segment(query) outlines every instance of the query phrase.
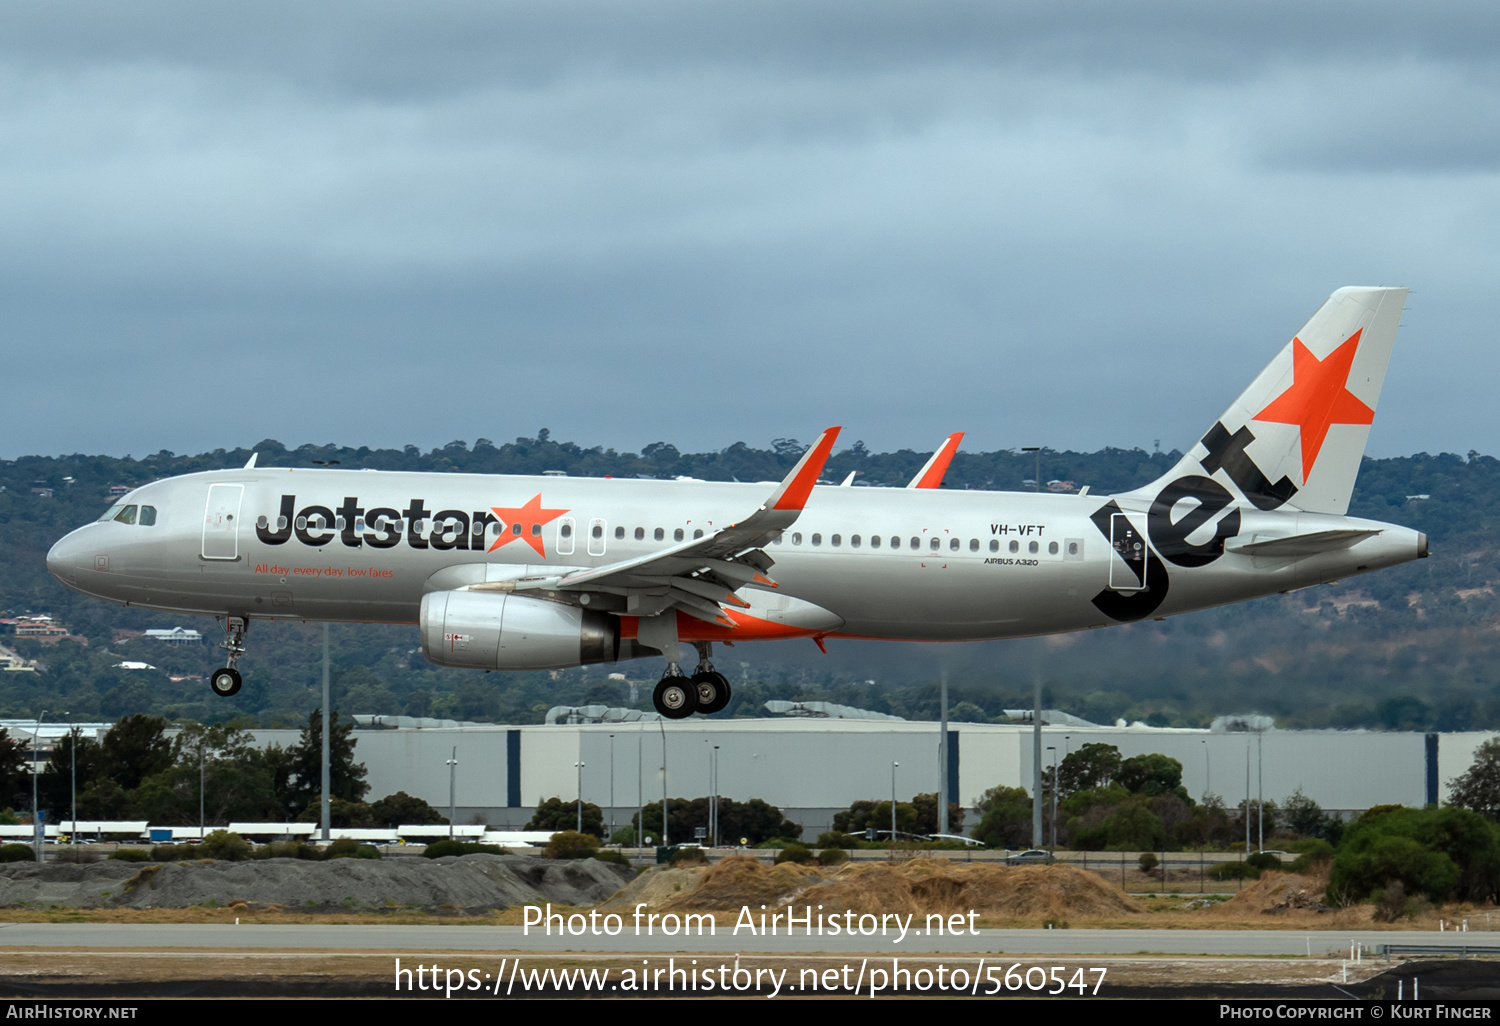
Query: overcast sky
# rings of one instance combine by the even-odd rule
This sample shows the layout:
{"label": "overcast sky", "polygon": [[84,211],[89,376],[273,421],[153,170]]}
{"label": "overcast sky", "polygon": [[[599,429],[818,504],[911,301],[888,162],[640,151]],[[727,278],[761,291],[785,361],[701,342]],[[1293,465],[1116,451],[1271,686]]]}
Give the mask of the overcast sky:
{"label": "overcast sky", "polygon": [[662,439],[689,451],[813,435],[832,422],[873,448],[931,450],[948,431],[967,430],[966,449],[1188,446],[1337,286],[1393,284],[1414,288],[1369,444],[1372,455],[1500,449],[1494,316],[1500,260],[1500,11],[1492,4],[1333,3],[649,2],[68,3],[49,0],[0,8],[0,454],[196,452],[261,440],[395,446],[535,434],[629,450]]}

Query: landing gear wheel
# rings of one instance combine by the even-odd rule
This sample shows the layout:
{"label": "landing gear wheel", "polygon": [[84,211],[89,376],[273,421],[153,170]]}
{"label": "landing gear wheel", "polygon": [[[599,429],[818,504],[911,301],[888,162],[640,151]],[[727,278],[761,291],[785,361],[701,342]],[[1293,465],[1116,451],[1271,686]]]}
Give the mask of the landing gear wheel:
{"label": "landing gear wheel", "polygon": [[697,693],[697,712],[711,714],[724,710],[731,698],[731,690],[729,682],[724,675],[716,671],[709,670],[695,673],[691,679]]}
{"label": "landing gear wheel", "polygon": [[242,682],[241,674],[234,668],[226,667],[215,671],[210,678],[210,686],[214,693],[221,697],[230,697],[235,695],[241,690]]}
{"label": "landing gear wheel", "polygon": [[699,711],[697,689],[689,678],[679,675],[663,677],[653,691],[653,703],[657,711],[663,716],[670,719],[684,719]]}

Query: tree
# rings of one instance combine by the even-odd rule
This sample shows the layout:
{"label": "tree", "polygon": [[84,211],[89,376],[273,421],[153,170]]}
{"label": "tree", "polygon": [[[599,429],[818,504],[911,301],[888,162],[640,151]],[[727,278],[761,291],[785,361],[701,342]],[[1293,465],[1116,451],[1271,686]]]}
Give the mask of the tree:
{"label": "tree", "polygon": [[[321,710],[314,709],[309,715],[308,725],[303,728],[299,742],[290,749],[290,770],[285,803],[292,814],[299,814],[322,793],[322,723]],[[340,725],[337,710],[331,714],[330,751],[330,795],[346,802],[361,802],[370,788],[365,780],[367,772],[365,765],[354,762],[353,722]]]}
{"label": "tree", "polygon": [[192,822],[198,819],[200,803],[206,823],[225,824],[234,820],[264,820],[277,818],[281,807],[275,791],[273,769],[265,753],[255,748],[250,734],[235,726],[219,724],[208,727],[196,724],[185,727],[173,742],[173,762],[167,768],[146,778],[129,796],[132,812],[153,822]]}
{"label": "tree", "polygon": [[1122,762],[1116,778],[1120,784],[1133,793],[1152,797],[1170,793],[1175,794],[1186,803],[1190,801],[1181,785],[1182,765],[1178,760],[1158,753],[1153,753],[1133,757]]}
{"label": "tree", "polygon": [[1065,797],[1077,791],[1107,787],[1121,770],[1122,762],[1117,746],[1099,743],[1089,743],[1065,757],[1058,769],[1059,793]]}
{"label": "tree", "polygon": [[0,806],[17,807],[30,805],[28,761],[29,754],[24,742],[10,737],[6,728],[0,728]]}
{"label": "tree", "polygon": [[986,790],[976,810],[980,815],[980,823],[974,828],[973,836],[988,846],[998,848],[1022,846],[1030,842],[1032,807],[1030,795],[1024,788],[999,786]]}
{"label": "tree", "polygon": [[[554,797],[541,801],[532,817],[522,829],[529,831],[546,831],[555,832],[576,830],[578,823],[578,806],[576,801],[567,801]],[[604,837],[603,812],[597,804],[585,802],[583,806],[583,832],[588,833],[599,839]]]}
{"label": "tree", "polygon": [[[934,834],[938,832],[939,823],[938,808],[938,795],[934,793],[923,793],[914,796],[911,803],[918,813],[914,831],[921,834]],[[962,833],[965,811],[959,803],[949,802],[949,833]]]}
{"label": "tree", "polygon": [[1500,820],[1500,736],[1484,742],[1476,751],[1474,760],[1469,769],[1450,783],[1449,805],[1468,809],[1479,814],[1492,821]]}
{"label": "tree", "polygon": [[174,758],[173,743],[165,736],[166,722],[162,717],[134,714],[123,717],[108,731],[101,743],[102,772],[127,792],[135,790],[148,777],[163,771],[172,765]]}
{"label": "tree", "polygon": [[95,778],[102,775],[103,763],[102,747],[96,740],[82,737],[76,728],[56,742],[40,775],[38,782],[39,803],[43,809],[49,810],[49,820],[72,819],[74,773],[76,752],[76,778],[78,793],[80,798]]}
{"label": "tree", "polygon": [[403,791],[399,791],[370,804],[371,817],[377,825],[447,825],[448,820],[423,799],[411,796]]}

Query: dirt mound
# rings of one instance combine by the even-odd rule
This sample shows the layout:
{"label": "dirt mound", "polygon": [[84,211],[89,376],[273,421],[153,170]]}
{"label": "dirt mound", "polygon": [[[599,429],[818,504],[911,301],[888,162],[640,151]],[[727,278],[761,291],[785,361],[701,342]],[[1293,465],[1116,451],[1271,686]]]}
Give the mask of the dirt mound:
{"label": "dirt mound", "polygon": [[242,902],[262,906],[278,905],[290,910],[302,908],[363,910],[401,908],[491,909],[543,903],[592,906],[616,893],[624,880],[617,870],[597,860],[549,860],[519,856],[475,855],[430,860],[418,857],[373,860],[339,859],[324,862],[278,859],[239,862],[135,863],[108,861],[90,865],[14,863],[0,867],[0,907],[31,906],[174,908]]}
{"label": "dirt mound", "polygon": [[974,864],[956,864],[946,860],[923,859],[897,864],[882,863],[848,867],[829,882],[809,888],[797,896],[797,902],[866,911],[952,915],[974,910],[984,917],[1065,919],[1069,917],[1131,915],[1142,912],[1139,905],[1094,874],[1065,866],[1010,867]]}
{"label": "dirt mound", "polygon": [[1305,910],[1324,911],[1323,898],[1327,883],[1326,875],[1309,876],[1273,871],[1264,873],[1221,906],[1225,910],[1240,914],[1255,912],[1274,914],[1291,910]]}
{"label": "dirt mound", "polygon": [[608,907],[633,908],[638,902],[664,912],[737,912],[742,906],[771,908],[822,904],[825,908],[908,914],[965,914],[973,909],[986,918],[1065,919],[1069,917],[1138,915],[1140,906],[1094,874],[1064,866],[1012,867],[954,863],[944,859],[919,859],[906,862],[845,865],[834,870],[786,864],[774,867],[746,857],[729,858],[708,869],[654,870],[628,886]]}
{"label": "dirt mound", "polygon": [[737,910],[743,906],[757,907],[761,905],[777,907],[825,879],[826,875],[814,868],[788,863],[767,866],[750,857],[730,857],[705,870],[693,891],[674,897],[666,906],[672,911],[689,912],[726,909]]}

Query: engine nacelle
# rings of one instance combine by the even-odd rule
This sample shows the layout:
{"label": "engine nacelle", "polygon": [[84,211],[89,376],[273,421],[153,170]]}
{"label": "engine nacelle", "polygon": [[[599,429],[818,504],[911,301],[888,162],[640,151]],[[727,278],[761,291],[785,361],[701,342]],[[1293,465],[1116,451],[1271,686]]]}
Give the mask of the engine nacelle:
{"label": "engine nacelle", "polygon": [[559,669],[594,663],[618,661],[621,644],[617,617],[557,602],[509,593],[458,591],[432,591],[422,598],[420,617],[423,653],[430,662],[447,667],[510,670]]}

